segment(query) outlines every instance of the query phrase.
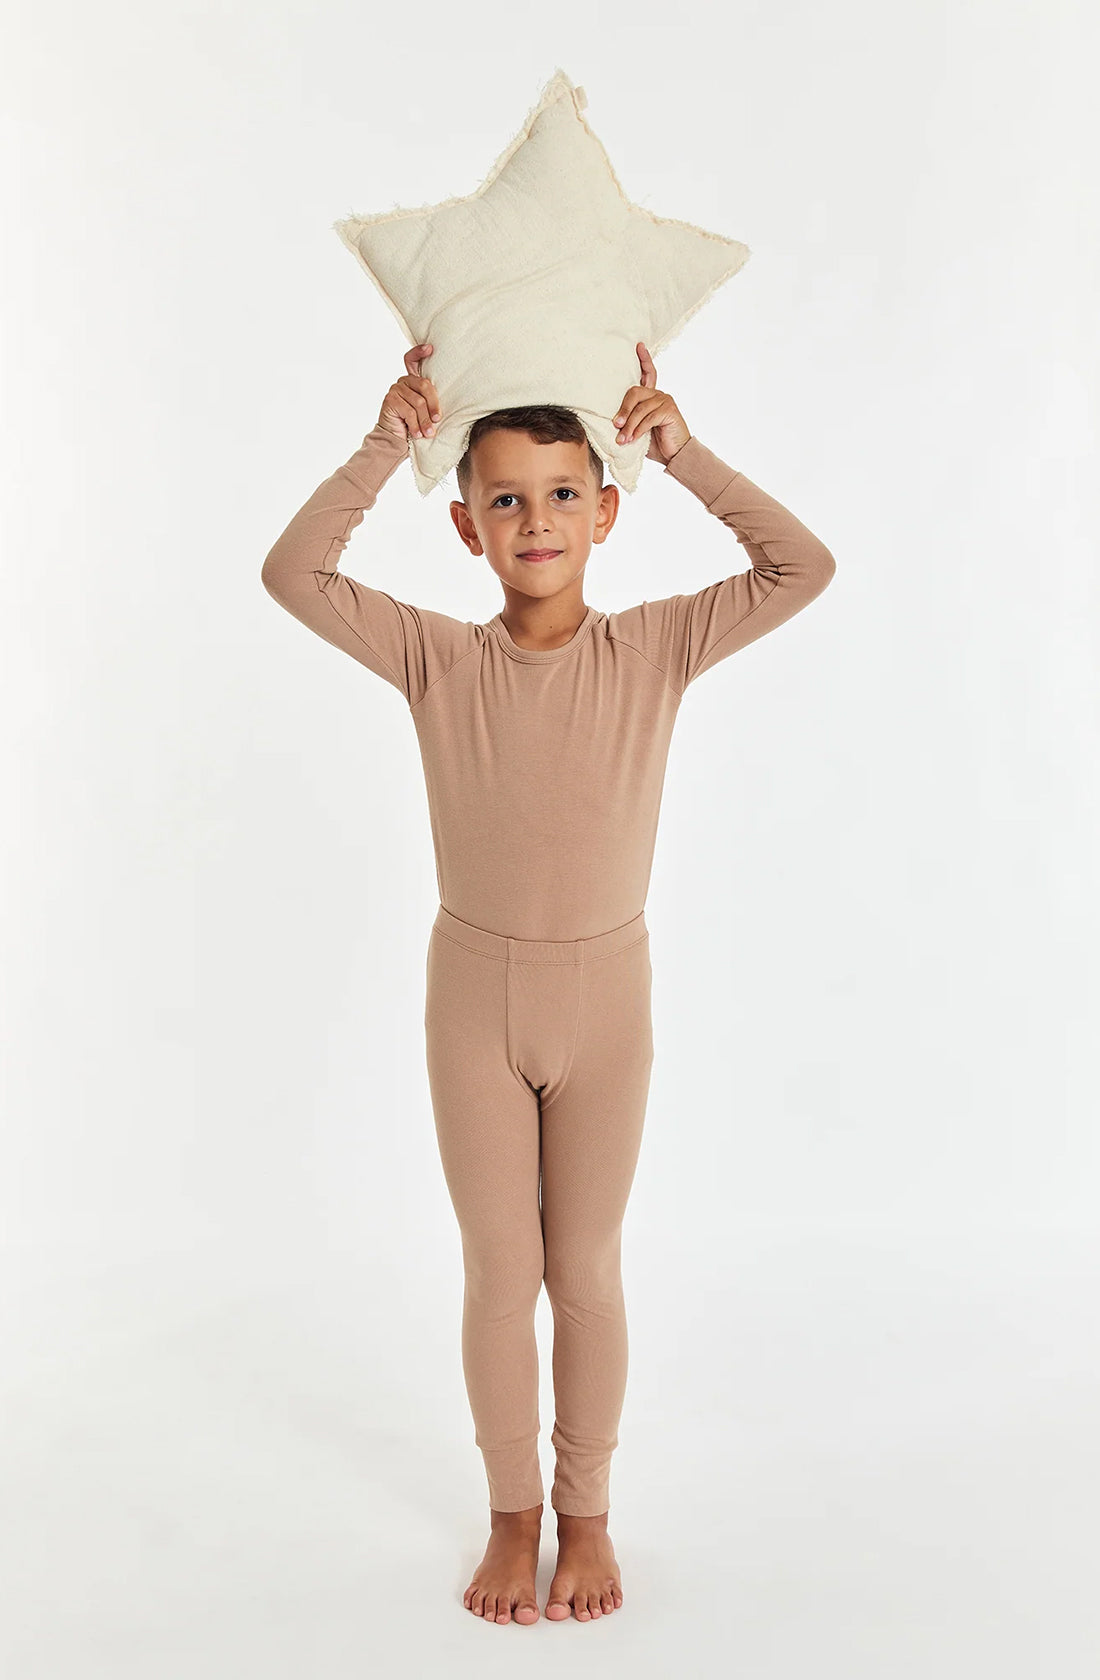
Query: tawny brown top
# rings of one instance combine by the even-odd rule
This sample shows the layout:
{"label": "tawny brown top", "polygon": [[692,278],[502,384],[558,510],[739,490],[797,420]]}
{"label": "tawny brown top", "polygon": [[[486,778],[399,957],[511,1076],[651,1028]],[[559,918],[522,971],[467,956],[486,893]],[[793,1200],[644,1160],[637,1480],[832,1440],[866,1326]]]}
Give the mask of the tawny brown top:
{"label": "tawny brown top", "polygon": [[408,445],[376,426],[355,453],[315,490],[268,553],[261,569],[265,589],[292,615],[402,692],[415,724],[426,782],[440,901],[454,916],[500,935],[537,940],[585,939],[629,921],[645,906],[669,744],[682,693],[691,680],[794,615],[824,589],[836,571],[832,553],[793,514],[692,436],[664,467],[732,531],[751,559],[751,568],[700,589],[606,614],[591,606],[573,637],[562,647],[539,652],[516,645],[497,614],[486,623],[465,622],[397,599],[336,570],[347,540],[405,456]]}

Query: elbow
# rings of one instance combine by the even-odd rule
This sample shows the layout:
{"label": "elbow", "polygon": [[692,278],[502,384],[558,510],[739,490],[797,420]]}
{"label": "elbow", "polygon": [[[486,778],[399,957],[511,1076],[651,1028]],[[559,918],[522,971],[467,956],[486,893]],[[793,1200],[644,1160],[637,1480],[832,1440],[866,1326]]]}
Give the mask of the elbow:
{"label": "elbow", "polygon": [[822,544],[818,550],[815,566],[819,591],[824,590],[834,577],[836,570],[836,564],[835,559],[830,550]]}
{"label": "elbow", "polygon": [[279,571],[275,557],[275,552],[273,548],[265,558],[261,567],[260,576],[261,583],[268,594],[280,602]]}

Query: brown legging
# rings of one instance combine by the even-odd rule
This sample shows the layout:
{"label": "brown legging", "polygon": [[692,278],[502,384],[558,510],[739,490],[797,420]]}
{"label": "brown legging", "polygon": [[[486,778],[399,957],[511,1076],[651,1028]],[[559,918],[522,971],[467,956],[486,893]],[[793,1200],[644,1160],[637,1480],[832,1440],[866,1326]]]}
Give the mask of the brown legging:
{"label": "brown legging", "polygon": [[478,1445],[483,1453],[492,1510],[523,1510],[543,1502],[544,1488],[539,1464],[538,1361],[533,1315],[544,1280],[552,1307],[555,1469],[550,1505],[566,1515],[595,1515],[608,1510],[610,1464],[626,1388],[628,1343],[620,1264],[622,1222],[639,1154],[653,1056],[649,936],[643,912],[622,926],[588,938],[553,943],[510,938],[465,923],[440,906],[428,945],[425,1029],[428,1076],[442,1165],[461,1233],[465,1278],[461,1359]]}

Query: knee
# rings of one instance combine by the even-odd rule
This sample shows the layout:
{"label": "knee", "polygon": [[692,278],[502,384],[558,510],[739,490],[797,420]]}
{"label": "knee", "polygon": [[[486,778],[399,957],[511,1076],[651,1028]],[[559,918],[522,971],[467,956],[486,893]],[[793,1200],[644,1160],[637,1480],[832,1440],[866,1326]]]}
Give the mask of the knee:
{"label": "knee", "polygon": [[533,1310],[542,1286],[545,1256],[540,1242],[519,1253],[508,1244],[466,1241],[463,1246],[466,1294],[496,1313]]}
{"label": "knee", "polygon": [[551,1304],[557,1308],[598,1316],[614,1317],[621,1309],[623,1297],[620,1256],[620,1239],[617,1232],[614,1237],[582,1253],[547,1251],[544,1272],[544,1281]]}

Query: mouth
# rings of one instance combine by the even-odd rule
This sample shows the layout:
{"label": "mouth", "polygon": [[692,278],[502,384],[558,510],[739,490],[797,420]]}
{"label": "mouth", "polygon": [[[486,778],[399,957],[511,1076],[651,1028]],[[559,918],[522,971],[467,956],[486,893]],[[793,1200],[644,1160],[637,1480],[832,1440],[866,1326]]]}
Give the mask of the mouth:
{"label": "mouth", "polygon": [[523,560],[539,562],[557,557],[563,551],[548,549],[521,552],[517,557]]}

